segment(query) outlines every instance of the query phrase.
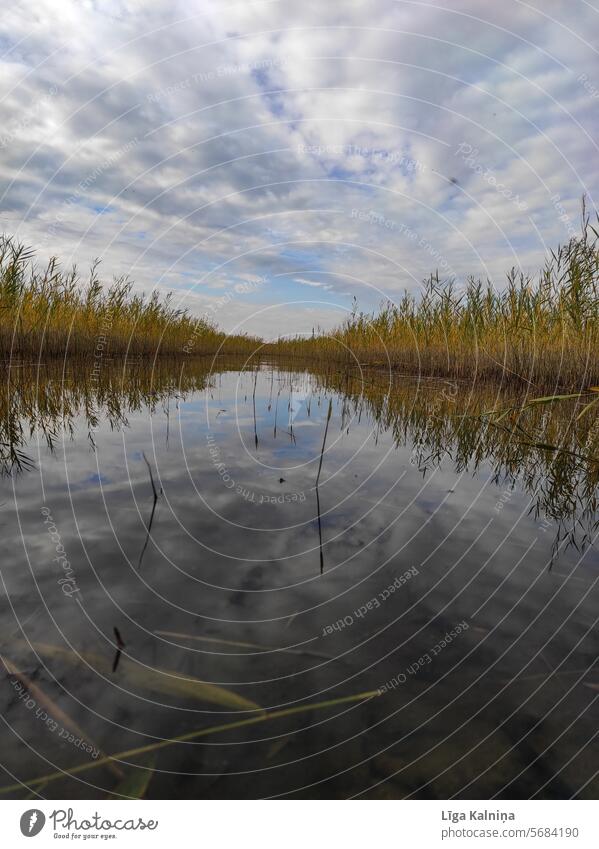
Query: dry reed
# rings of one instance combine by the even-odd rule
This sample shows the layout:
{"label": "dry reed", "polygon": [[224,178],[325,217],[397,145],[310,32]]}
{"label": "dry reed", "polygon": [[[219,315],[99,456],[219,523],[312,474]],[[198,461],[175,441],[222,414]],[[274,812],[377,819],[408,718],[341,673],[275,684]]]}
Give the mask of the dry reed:
{"label": "dry reed", "polygon": [[398,303],[385,302],[376,313],[368,314],[354,310],[342,326],[332,332],[278,341],[266,347],[267,353],[343,363],[351,367],[362,365],[384,366],[407,373],[456,378],[497,379],[537,386],[565,386],[577,389],[599,382],[599,232],[592,223],[583,203],[581,235],[552,252],[536,278],[512,268],[508,274],[506,288],[496,289],[490,282],[470,277],[461,291],[454,280],[441,281],[437,272],[425,281],[422,295],[418,298],[406,292]]}
{"label": "dry reed", "polygon": [[0,236],[0,356],[11,361],[21,358],[142,356],[228,353],[249,354],[255,349],[258,340],[242,335],[227,335],[205,318],[192,317],[187,310],[174,308],[170,294],[161,300],[156,290],[148,297],[134,293],[132,283],[127,277],[116,278],[107,289],[99,280],[97,260],[92,266],[88,281],[84,284],[75,267],[65,271],[54,257],[42,269],[36,265],[34,251],[6,236]]}

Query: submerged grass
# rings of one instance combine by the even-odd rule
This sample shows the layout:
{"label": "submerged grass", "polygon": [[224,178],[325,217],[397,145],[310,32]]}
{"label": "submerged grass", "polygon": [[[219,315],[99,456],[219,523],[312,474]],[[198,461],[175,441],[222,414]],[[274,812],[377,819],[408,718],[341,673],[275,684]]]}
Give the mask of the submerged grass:
{"label": "submerged grass", "polygon": [[277,341],[265,348],[273,354],[341,362],[351,367],[362,365],[386,366],[396,371],[444,377],[491,379],[543,386],[580,388],[599,381],[599,230],[593,224],[583,202],[581,235],[552,251],[538,275],[534,277],[514,268],[507,275],[507,285],[499,290],[488,280],[468,278],[464,287],[459,287],[454,280],[442,281],[436,273],[426,280],[420,298],[406,292],[398,303],[385,302],[376,313],[366,314],[355,309],[342,326],[331,332]]}
{"label": "submerged grass", "polygon": [[[65,729],[76,737],[80,738],[105,758],[105,754],[69,715],[37,684],[32,681],[7,658],[0,654],[0,661],[7,673],[22,685],[40,709],[48,714]],[[118,766],[110,762],[106,767],[120,780],[124,779],[124,775]]]}
{"label": "submerged grass", "polygon": [[133,284],[127,277],[116,278],[110,286],[104,288],[98,276],[98,260],[93,264],[86,284],[80,277],[76,267],[64,269],[56,258],[51,258],[44,268],[36,264],[34,251],[8,236],[0,236],[0,356],[12,360],[25,357],[41,358],[71,356],[109,357],[136,356],[231,353],[248,354],[256,349],[257,340],[245,335],[226,335],[207,319],[194,317],[186,311],[173,306],[171,294],[161,300],[156,290],[148,297],[134,293]]}
{"label": "submerged grass", "polygon": [[[119,666],[121,677],[128,687],[137,688],[177,698],[188,699],[202,703],[213,704],[236,711],[264,712],[259,705],[231,690],[168,670],[151,667],[130,658],[125,658]],[[39,642],[30,643],[35,653],[47,659],[74,666],[79,670],[89,669],[100,676],[106,678],[111,674],[111,666],[108,660],[102,655],[90,652],[78,652],[62,647]]]}
{"label": "submerged grass", "polygon": [[168,740],[163,740],[109,755],[92,762],[87,762],[63,771],[58,771],[24,782],[0,787],[0,795],[22,790],[25,788],[46,786],[49,782],[80,774],[111,763],[122,764],[129,763],[128,759],[155,752],[178,743],[190,742],[209,735],[238,729],[278,719],[325,710],[332,707],[355,703],[366,702],[381,695],[380,689],[327,700],[312,704],[295,706],[267,712],[234,721],[189,732]]}

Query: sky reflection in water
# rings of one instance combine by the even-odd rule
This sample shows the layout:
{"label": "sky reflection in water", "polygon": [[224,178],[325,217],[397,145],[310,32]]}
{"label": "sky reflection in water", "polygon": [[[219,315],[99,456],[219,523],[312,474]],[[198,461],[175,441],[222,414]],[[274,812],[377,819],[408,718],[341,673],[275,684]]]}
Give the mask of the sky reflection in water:
{"label": "sky reflection in water", "polygon": [[[148,797],[378,796],[387,797],[596,796],[597,653],[595,588],[599,559],[591,541],[596,530],[596,467],[572,455],[570,409],[533,411],[525,430],[571,450],[557,453],[532,447],[512,432],[487,426],[478,414],[498,404],[494,393],[446,383],[399,380],[390,393],[384,375],[353,376],[262,365],[258,370],[232,365],[189,364],[148,370],[108,368],[97,386],[76,375],[15,376],[3,398],[5,462],[24,466],[2,481],[4,548],[2,567],[3,653],[105,752],[119,752],[238,718],[235,707],[202,701],[179,686],[190,677],[218,685],[270,711],[383,688],[384,694],[368,701],[267,722],[162,748],[151,765],[148,756],[126,758],[125,773],[153,769]],[[90,761],[90,754],[49,727],[17,694],[8,673],[2,687],[4,786]],[[105,796],[115,785],[115,775],[100,767],[37,788],[47,798]],[[317,496],[315,485],[330,399],[332,408]],[[594,455],[592,432],[585,452]]]}

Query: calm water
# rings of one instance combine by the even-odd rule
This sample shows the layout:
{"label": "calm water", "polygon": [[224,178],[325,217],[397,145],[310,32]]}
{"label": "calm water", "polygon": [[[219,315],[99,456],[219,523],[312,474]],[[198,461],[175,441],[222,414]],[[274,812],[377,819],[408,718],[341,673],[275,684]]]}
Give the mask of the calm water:
{"label": "calm water", "polygon": [[[147,777],[150,797],[497,797],[596,797],[599,792],[597,726],[599,686],[597,621],[599,558],[595,548],[597,465],[590,462],[596,434],[570,433],[572,409],[535,409],[521,426],[487,426],[480,412],[508,403],[489,390],[398,378],[390,388],[384,375],[319,374],[281,367],[187,363],[147,370],[106,365],[100,382],[92,382],[84,367],[65,373],[14,371],[4,388],[2,418],[4,457],[0,514],[4,543],[1,570],[2,656],[8,664],[1,690],[3,786],[96,762],[103,753],[122,753],[202,729],[259,716],[251,703],[272,712],[380,690],[381,695],[256,722],[121,758],[125,794],[136,794]],[[31,788],[45,798],[105,797],[120,781],[109,769],[95,766]],[[541,434],[558,452],[533,445]],[[228,691],[201,689],[198,680]]]}

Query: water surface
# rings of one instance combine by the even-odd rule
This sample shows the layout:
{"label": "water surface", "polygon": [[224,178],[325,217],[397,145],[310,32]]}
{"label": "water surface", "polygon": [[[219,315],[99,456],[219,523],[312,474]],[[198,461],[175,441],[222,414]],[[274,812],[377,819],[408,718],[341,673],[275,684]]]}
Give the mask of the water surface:
{"label": "water surface", "polygon": [[[121,759],[127,796],[145,775],[147,797],[366,797],[386,798],[597,797],[597,588],[599,561],[596,549],[597,431],[572,428],[573,407],[531,408],[526,418],[493,424],[480,414],[514,401],[499,390],[444,382],[271,364],[207,362],[105,365],[100,379],[92,380],[85,367],[11,370],[4,380],[1,417],[4,472],[0,513],[5,544],[1,570],[2,656],[8,664],[1,688],[3,786],[94,762],[98,752],[117,753],[258,715],[251,702],[271,712],[369,692],[379,695],[215,733]],[[99,766],[31,788],[47,798],[104,797],[119,784],[114,772]],[[221,687],[246,701],[207,701],[194,686],[195,679]],[[61,731],[71,721],[95,747],[88,751],[81,735]]]}

